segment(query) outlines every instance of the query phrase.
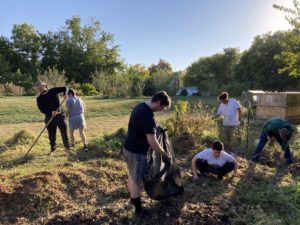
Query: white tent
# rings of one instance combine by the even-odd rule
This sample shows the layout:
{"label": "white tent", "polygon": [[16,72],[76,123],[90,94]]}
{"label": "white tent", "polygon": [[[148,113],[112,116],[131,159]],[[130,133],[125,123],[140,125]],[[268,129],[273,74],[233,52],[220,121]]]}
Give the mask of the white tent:
{"label": "white tent", "polygon": [[181,96],[182,89],[183,90],[185,89],[186,90],[188,94],[187,96],[192,96],[199,92],[198,88],[196,87],[184,87],[182,88],[181,88],[178,90],[176,94],[177,96]]}

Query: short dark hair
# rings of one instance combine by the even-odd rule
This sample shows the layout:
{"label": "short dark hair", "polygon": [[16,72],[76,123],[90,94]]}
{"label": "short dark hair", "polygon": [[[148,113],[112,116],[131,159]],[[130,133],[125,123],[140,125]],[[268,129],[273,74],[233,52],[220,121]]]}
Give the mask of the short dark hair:
{"label": "short dark hair", "polygon": [[286,140],[290,140],[292,136],[292,132],[288,129],[286,128],[282,128],[280,131],[280,136]]}
{"label": "short dark hair", "polygon": [[171,100],[167,93],[168,92],[163,91],[159,91],[159,92],[154,93],[151,99],[151,102],[155,102],[160,101],[160,105],[163,106],[165,106],[170,107],[171,105]]}
{"label": "short dark hair", "polygon": [[214,141],[212,145],[212,149],[215,150],[222,151],[224,149],[224,145],[223,142],[216,140],[218,141]]}
{"label": "short dark hair", "polygon": [[68,95],[71,94],[74,96],[76,95],[76,91],[74,89],[70,88],[68,91],[67,95],[68,93]]}
{"label": "short dark hair", "polygon": [[218,98],[220,101],[225,100],[227,100],[229,96],[228,92],[222,92],[218,97]]}

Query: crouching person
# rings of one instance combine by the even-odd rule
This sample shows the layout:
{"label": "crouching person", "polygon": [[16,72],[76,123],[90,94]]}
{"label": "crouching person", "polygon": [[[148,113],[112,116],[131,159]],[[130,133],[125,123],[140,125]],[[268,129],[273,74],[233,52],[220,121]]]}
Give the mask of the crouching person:
{"label": "crouching person", "polygon": [[213,142],[212,147],[210,148],[205,149],[194,156],[192,160],[192,167],[193,177],[194,181],[199,179],[199,175],[202,175],[207,173],[211,173],[217,175],[218,179],[222,180],[224,176],[225,175],[230,172],[234,170],[234,174],[236,174],[238,165],[237,162],[233,156],[225,152],[223,143],[220,141],[217,141]]}

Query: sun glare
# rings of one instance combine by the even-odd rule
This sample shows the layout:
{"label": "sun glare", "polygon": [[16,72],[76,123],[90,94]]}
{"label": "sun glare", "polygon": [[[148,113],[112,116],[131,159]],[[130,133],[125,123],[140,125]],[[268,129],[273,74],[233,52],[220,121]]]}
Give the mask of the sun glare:
{"label": "sun glare", "polygon": [[[285,30],[293,28],[291,26],[285,18],[285,13],[274,8],[273,7],[272,14],[271,16],[270,14],[270,20],[269,20],[271,27],[273,31],[280,30]],[[274,1],[274,4],[280,5],[289,8],[293,8],[292,0],[276,0],[278,1]]]}

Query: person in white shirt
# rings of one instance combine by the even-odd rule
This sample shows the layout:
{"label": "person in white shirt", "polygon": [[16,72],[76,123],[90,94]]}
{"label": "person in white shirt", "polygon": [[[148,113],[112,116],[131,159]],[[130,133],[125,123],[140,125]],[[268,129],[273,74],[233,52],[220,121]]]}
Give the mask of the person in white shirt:
{"label": "person in white shirt", "polygon": [[238,164],[235,158],[231,155],[225,152],[223,143],[220,141],[214,141],[211,148],[208,148],[203,150],[194,156],[192,160],[192,166],[193,178],[194,180],[198,180],[200,175],[201,175],[208,173],[216,174],[218,179],[223,180],[224,175],[234,170],[234,174],[237,174],[237,170]]}
{"label": "person in white shirt", "polygon": [[224,131],[223,131],[225,138],[225,143],[227,147],[228,145],[228,149],[232,150],[232,146],[233,147],[231,142],[234,135],[236,136],[239,146],[240,148],[241,146],[241,142],[240,125],[239,127],[241,120],[241,107],[237,100],[232,98],[229,98],[229,94],[226,92],[222,92],[219,96],[218,98],[221,103],[219,106],[217,113],[213,118],[214,119],[219,117],[222,116],[224,117],[223,124]]}

